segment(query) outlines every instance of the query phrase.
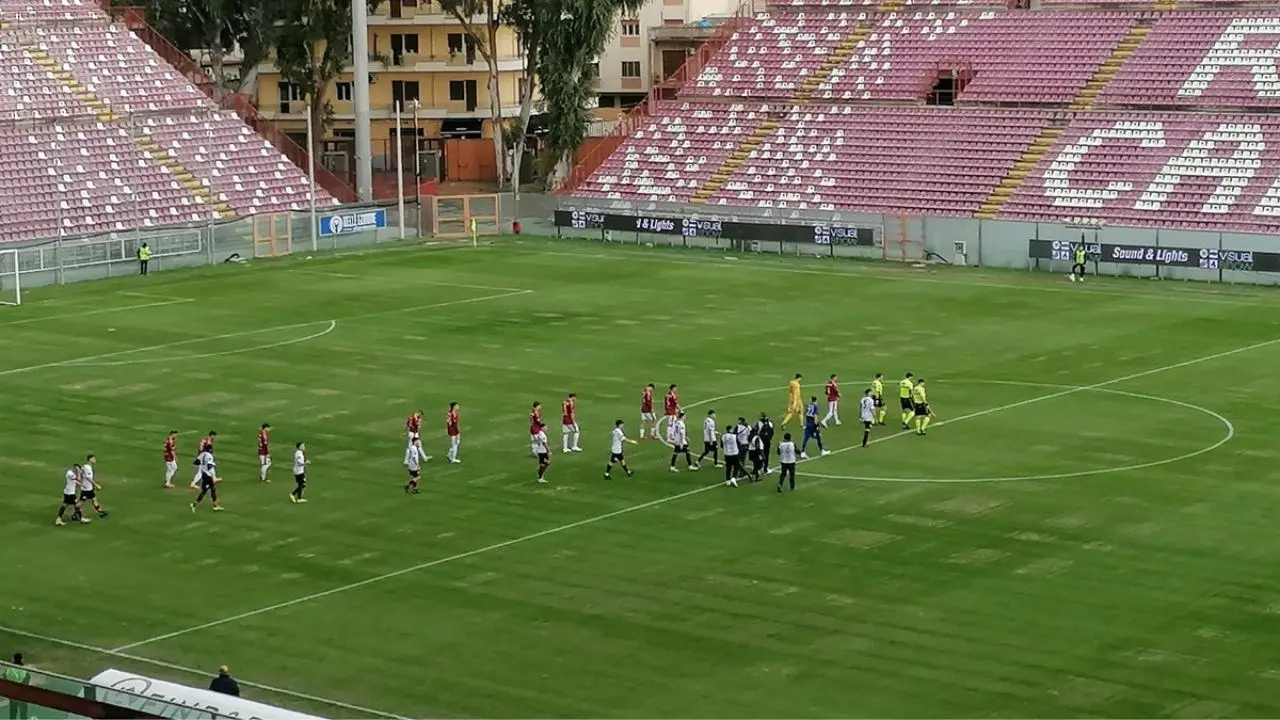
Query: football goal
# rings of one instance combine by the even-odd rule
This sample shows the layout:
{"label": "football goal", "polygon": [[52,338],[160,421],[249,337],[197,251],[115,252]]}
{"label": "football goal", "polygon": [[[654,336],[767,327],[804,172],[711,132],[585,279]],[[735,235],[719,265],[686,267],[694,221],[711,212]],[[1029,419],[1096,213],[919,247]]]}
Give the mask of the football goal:
{"label": "football goal", "polygon": [[21,305],[21,280],[18,259],[18,251],[13,249],[0,249],[0,305],[9,305],[14,306]]}

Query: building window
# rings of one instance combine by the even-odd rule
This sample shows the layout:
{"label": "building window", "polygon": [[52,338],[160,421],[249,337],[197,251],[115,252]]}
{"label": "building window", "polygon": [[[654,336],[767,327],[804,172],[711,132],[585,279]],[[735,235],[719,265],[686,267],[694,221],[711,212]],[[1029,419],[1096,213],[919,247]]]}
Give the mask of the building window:
{"label": "building window", "polygon": [[475,63],[475,57],[476,53],[473,39],[469,36],[463,33],[449,33],[447,36],[447,46],[450,58],[463,58],[467,64]]}
{"label": "building window", "polygon": [[625,37],[638,37],[640,34],[640,23],[638,19],[623,19],[621,22],[621,27],[620,34]]}
{"label": "building window", "polygon": [[451,80],[449,83],[449,97],[450,101],[466,101],[466,86],[464,81],[458,80]]}
{"label": "building window", "polygon": [[637,78],[641,77],[641,63],[638,61],[621,61],[621,76],[624,78]]}
{"label": "building window", "polygon": [[402,110],[406,109],[410,103],[419,99],[419,81],[404,81],[396,80],[392,82],[392,97],[393,103],[397,103]]}
{"label": "building window", "polygon": [[417,55],[419,51],[419,39],[416,33],[408,34],[394,34],[390,35],[392,56],[392,65],[400,66],[405,63],[404,55]]}
{"label": "building window", "polygon": [[343,102],[351,102],[353,97],[353,82],[336,82],[336,100]]}
{"label": "building window", "polygon": [[293,83],[283,82],[278,82],[278,91],[281,102],[301,101],[303,96],[299,85]]}

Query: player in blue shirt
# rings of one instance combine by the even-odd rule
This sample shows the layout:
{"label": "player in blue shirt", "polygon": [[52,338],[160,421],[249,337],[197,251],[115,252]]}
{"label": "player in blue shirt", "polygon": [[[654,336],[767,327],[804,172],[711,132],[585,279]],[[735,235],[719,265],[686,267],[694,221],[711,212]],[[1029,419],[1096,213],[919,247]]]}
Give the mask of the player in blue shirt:
{"label": "player in blue shirt", "polygon": [[819,413],[817,396],[813,396],[804,410],[804,437],[801,448],[801,459],[808,459],[807,450],[808,443],[811,439],[816,441],[820,454],[825,455],[830,453],[824,449],[821,434],[821,426],[818,418]]}

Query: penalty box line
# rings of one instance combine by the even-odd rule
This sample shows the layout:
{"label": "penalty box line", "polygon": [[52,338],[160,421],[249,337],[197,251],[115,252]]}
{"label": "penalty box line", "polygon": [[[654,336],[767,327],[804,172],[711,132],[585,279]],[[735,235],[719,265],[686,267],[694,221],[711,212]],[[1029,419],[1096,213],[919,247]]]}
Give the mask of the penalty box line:
{"label": "penalty box line", "polygon": [[[114,648],[111,652],[118,653],[291,607],[453,562],[469,558],[676,501],[720,487],[722,483],[718,482],[537,532],[440,558],[355,582],[171,632],[158,635]],[[932,426],[940,427],[1086,391],[1100,388],[1280,344],[1280,337],[1270,340],[1126,375],[1102,382],[1066,389],[936,422]],[[704,405],[757,392],[749,391],[731,394],[697,402],[689,407]],[[833,450],[828,456],[817,456],[801,462],[810,462],[859,448],[859,444]],[[874,438],[870,443],[877,443],[912,434],[910,430]]]}

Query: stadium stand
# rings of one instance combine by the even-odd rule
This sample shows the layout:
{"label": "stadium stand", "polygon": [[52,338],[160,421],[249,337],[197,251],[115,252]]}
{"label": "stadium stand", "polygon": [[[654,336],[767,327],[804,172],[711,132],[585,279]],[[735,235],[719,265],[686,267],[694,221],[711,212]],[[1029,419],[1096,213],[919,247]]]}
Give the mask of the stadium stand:
{"label": "stadium stand", "polygon": [[[563,192],[605,201],[675,200],[726,206],[891,213],[1272,233],[1280,233],[1280,116],[1272,113],[1280,97],[1280,11],[1209,3],[1182,10],[1167,0],[1051,3],[1073,7],[1044,11],[968,7],[968,3],[933,3],[785,0],[766,14],[744,19],[679,91],[674,102],[651,96],[642,133],[629,136],[599,170],[580,166]],[[736,144],[727,150],[719,133],[710,144],[691,129],[693,113],[710,127],[738,107]],[[688,172],[674,159],[702,147]],[[755,116],[743,122],[743,103]]]}
{"label": "stadium stand", "polygon": [[[305,209],[309,204],[309,184],[302,170],[235,113],[220,109],[207,95],[126,26],[114,21],[94,3],[77,0],[0,0],[0,80],[8,80],[0,97],[0,170],[23,191],[0,193],[0,208],[7,220],[0,228],[0,243],[227,219],[250,214]],[[338,202],[330,193],[317,189],[317,203],[327,206]]]}

